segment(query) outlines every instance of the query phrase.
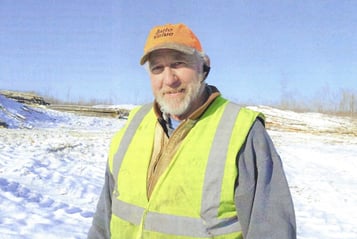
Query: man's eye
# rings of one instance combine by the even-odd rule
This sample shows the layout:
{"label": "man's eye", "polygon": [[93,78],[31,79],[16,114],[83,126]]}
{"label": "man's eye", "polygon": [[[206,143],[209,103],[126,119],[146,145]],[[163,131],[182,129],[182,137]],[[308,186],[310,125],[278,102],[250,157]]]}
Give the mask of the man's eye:
{"label": "man's eye", "polygon": [[164,68],[164,66],[158,65],[159,66],[155,66],[151,67],[150,71],[154,74],[158,74],[162,72],[163,72]]}
{"label": "man's eye", "polygon": [[170,65],[170,67],[175,69],[183,67],[186,67],[187,65],[187,63],[182,61],[177,61],[179,62],[175,62]]}

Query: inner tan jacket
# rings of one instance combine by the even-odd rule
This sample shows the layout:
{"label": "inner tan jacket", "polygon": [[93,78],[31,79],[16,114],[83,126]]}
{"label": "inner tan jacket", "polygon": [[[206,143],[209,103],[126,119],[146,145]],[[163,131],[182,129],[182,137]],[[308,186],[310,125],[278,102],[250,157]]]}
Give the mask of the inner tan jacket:
{"label": "inner tan jacket", "polygon": [[148,170],[147,183],[147,196],[149,200],[151,195],[151,194],[158,180],[170,163],[173,157],[180,145],[182,141],[185,137],[188,134],[199,118],[213,101],[220,95],[219,91],[213,86],[207,86],[206,89],[209,95],[205,103],[188,117],[188,118],[182,121],[181,123],[174,131],[171,135],[169,135],[166,122],[163,118],[162,112],[159,109],[159,107],[156,102],[154,105],[154,110],[159,120],[156,125],[155,134],[155,138],[153,151],[150,163]]}

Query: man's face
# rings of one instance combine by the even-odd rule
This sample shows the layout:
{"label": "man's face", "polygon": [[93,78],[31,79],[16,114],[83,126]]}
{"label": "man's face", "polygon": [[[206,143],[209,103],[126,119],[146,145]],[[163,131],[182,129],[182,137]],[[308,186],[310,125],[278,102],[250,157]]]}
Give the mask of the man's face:
{"label": "man's face", "polygon": [[203,88],[201,70],[202,72],[202,63],[199,62],[197,57],[193,55],[187,55],[177,51],[166,49],[158,50],[152,53],[149,58],[149,69],[153,93],[163,112],[176,116],[186,115],[197,109],[197,104]]}

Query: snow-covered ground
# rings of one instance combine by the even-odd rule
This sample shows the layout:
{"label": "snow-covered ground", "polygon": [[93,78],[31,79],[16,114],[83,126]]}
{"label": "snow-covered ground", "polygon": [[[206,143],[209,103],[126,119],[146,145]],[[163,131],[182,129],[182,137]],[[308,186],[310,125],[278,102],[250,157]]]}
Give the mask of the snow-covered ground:
{"label": "snow-covered ground", "polygon": [[[27,239],[44,238],[85,238],[90,225],[103,182],[108,146],[112,135],[123,126],[126,120],[81,116],[39,108],[28,107],[8,99],[0,95],[0,120],[8,124],[9,129],[0,128],[0,238],[23,238]],[[337,117],[314,113],[298,113],[260,106],[252,108],[263,112],[267,117],[267,126],[281,156],[294,200],[298,227],[298,238],[303,239],[357,239],[357,233],[357,149],[357,123],[349,118]]]}

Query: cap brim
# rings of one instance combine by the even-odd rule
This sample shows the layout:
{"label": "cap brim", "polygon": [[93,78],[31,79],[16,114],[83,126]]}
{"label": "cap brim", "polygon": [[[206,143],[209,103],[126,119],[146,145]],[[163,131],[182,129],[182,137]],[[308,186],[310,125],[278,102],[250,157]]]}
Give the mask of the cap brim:
{"label": "cap brim", "polygon": [[169,43],[165,43],[165,44],[155,47],[147,51],[142,57],[140,61],[141,66],[142,65],[145,64],[148,59],[150,54],[155,51],[157,50],[166,49],[170,49],[185,53],[185,54],[189,54],[192,55],[197,50],[195,49],[181,44]]}

